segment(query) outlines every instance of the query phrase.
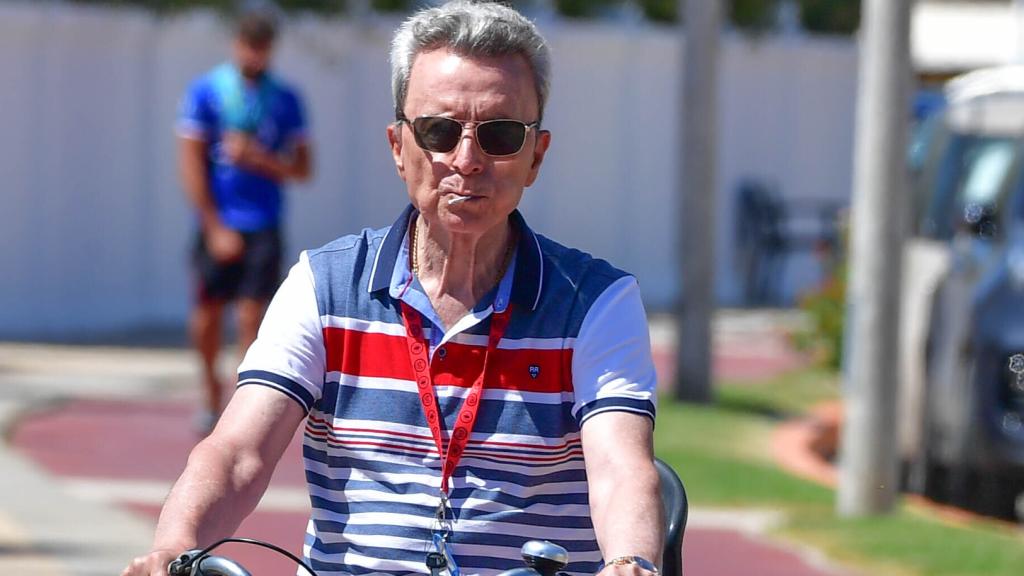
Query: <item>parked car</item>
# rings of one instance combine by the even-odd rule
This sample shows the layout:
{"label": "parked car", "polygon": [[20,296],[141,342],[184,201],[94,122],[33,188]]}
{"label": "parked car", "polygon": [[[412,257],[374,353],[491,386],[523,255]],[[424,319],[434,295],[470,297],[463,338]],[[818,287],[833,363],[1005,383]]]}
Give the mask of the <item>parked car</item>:
{"label": "parked car", "polygon": [[950,81],[945,88],[945,106],[923,122],[910,154],[913,171],[911,236],[905,245],[901,324],[902,337],[900,447],[909,488],[939,500],[1009,517],[1024,487],[1024,357],[1020,357],[1020,379],[1011,368],[1011,359],[1024,351],[1024,133],[1024,67],[1003,67],[967,73]]}

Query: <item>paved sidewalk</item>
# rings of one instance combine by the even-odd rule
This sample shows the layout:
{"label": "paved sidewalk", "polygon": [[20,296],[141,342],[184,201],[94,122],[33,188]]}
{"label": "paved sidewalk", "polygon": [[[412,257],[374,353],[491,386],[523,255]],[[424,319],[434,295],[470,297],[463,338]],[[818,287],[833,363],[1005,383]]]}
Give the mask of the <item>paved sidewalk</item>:
{"label": "paved sidewalk", "polygon": [[[192,407],[196,405],[195,368],[190,354],[184,350],[49,346],[0,344],[0,426],[7,439],[0,449],[0,568],[44,576],[117,574],[129,558],[147,549],[161,502],[196,439],[191,428]],[[830,576],[842,573],[813,551],[793,548],[767,539],[763,534],[784,520],[775,512],[754,510],[717,510],[693,508],[684,546],[685,573],[689,576]],[[726,315],[716,325],[716,372],[742,378],[750,369],[760,376],[789,369],[799,360],[783,346],[777,327],[793,318],[762,315]],[[292,443],[259,509],[239,530],[239,534],[265,539],[299,552],[308,508],[302,473],[298,437]],[[288,563],[262,551],[236,547],[226,552],[260,567],[263,574],[294,574]],[[671,369],[671,326],[656,318],[652,330],[661,381]]]}
{"label": "paved sidewalk", "polygon": [[[24,453],[11,450],[8,443],[0,444],[0,567],[7,573],[36,574],[48,576],[116,574],[126,558],[147,546],[151,539],[153,525],[124,509],[77,497],[65,490],[59,476],[41,467]],[[151,351],[6,344],[0,346],[0,427],[9,441],[18,422],[29,421],[56,408],[61,399],[79,396],[126,397],[163,393],[163,381],[177,375],[169,364],[176,364],[173,354]],[[67,438],[52,436],[46,439],[54,446],[60,446]],[[178,371],[183,382],[192,375]]]}

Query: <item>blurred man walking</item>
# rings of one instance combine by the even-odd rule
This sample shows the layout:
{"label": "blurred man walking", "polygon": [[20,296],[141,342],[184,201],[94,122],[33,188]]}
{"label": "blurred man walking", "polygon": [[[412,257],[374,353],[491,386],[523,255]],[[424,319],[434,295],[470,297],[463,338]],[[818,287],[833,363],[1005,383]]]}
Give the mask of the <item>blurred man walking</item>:
{"label": "blurred man walking", "polygon": [[211,430],[221,410],[224,393],[215,366],[221,343],[223,310],[228,302],[237,302],[238,343],[242,354],[254,340],[267,305],[281,281],[282,240],[281,236],[282,188],[287,181],[308,179],[311,173],[311,154],[301,99],[298,93],[268,72],[277,31],[276,23],[269,14],[254,12],[241,16],[235,30],[232,60],[215,68],[193,82],[183,100],[177,124],[180,158],[180,173],[185,191],[197,213],[197,232],[191,259],[196,283],[195,303],[190,324],[191,339],[201,358],[206,405],[197,418],[197,427],[202,434]]}

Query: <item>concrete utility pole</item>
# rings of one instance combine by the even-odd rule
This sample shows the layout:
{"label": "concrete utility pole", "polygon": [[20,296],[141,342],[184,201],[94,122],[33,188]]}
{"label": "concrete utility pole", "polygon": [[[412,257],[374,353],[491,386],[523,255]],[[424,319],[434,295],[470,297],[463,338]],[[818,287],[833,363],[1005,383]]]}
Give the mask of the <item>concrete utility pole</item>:
{"label": "concrete utility pole", "polygon": [[1013,12],[1015,24],[1016,38],[1016,48],[1014,61],[1018,64],[1024,64],[1024,0],[1013,0]]}
{"label": "concrete utility pole", "polygon": [[896,420],[898,391],[898,318],[904,218],[908,205],[906,157],[910,79],[909,46],[910,0],[864,0],[860,43],[860,63],[854,168],[851,261],[847,299],[847,335],[851,338],[844,391],[846,413],[840,448],[840,480],[837,507],[842,516],[858,516],[891,511],[897,496]]}
{"label": "concrete utility pole", "polygon": [[718,41],[723,2],[716,0],[680,0],[680,14],[685,14],[685,25],[679,28],[684,36],[683,110],[680,116],[683,154],[679,179],[680,203],[678,248],[681,294],[677,303],[677,330],[678,336],[676,397],[681,400],[695,402],[709,402],[712,396],[711,377],[711,324],[714,305],[714,267],[715,217],[717,124],[716,120]]}

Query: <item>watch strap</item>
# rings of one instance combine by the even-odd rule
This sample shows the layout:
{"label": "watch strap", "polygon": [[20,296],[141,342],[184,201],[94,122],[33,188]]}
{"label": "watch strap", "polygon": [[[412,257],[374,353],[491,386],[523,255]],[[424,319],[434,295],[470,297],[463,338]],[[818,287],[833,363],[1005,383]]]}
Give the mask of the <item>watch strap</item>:
{"label": "watch strap", "polygon": [[640,556],[632,555],[624,555],[609,560],[603,563],[600,570],[609,565],[621,565],[634,564],[643,569],[658,575],[660,573],[656,565],[652,562]]}

